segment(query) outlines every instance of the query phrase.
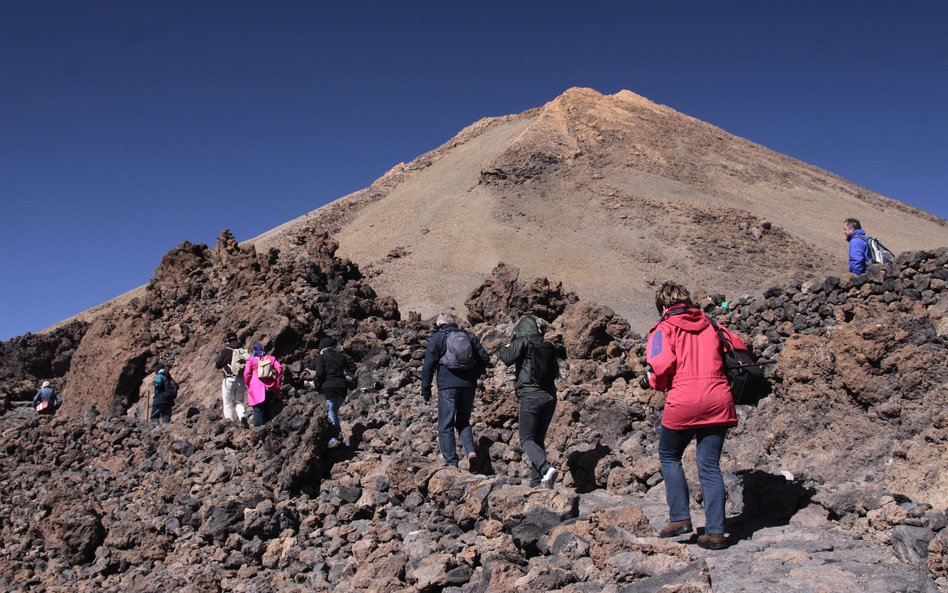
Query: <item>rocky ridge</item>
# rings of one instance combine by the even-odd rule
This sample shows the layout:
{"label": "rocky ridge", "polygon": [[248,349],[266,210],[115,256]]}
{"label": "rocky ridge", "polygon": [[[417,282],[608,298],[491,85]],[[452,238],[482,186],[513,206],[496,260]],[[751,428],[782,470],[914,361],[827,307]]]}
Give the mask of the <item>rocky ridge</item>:
{"label": "rocky ridge", "polygon": [[[186,244],[168,254],[149,285],[147,298],[92,324],[74,345],[74,333],[45,344],[67,360],[67,407],[59,418],[41,418],[20,407],[0,417],[4,446],[0,492],[0,585],[14,591],[152,590],[237,591],[293,590],[448,591],[719,591],[797,590],[928,591],[947,582],[944,481],[946,347],[948,250],[903,254],[892,268],[874,267],[866,275],[777,287],[723,304],[720,295],[699,296],[722,321],[742,333],[762,356],[779,361],[772,370],[773,392],[757,409],[741,408],[742,423],[728,438],[724,459],[733,547],[711,555],[690,544],[655,537],[665,517],[655,446],[661,394],[639,390],[634,379],[642,370],[643,338],[610,308],[580,299],[553,280],[522,281],[513,266],[499,266],[466,302],[473,328],[491,351],[505,342],[518,315],[535,311],[566,358],[557,413],[547,441],[551,459],[565,471],[555,492],[530,490],[516,436],[516,404],[508,371],[494,367],[484,380],[473,422],[481,461],[472,473],[446,468],[437,458],[434,410],[421,402],[417,378],[430,327],[415,313],[402,320],[394,301],[377,298],[354,265],[335,256],[335,243],[326,235],[303,243],[305,256],[241,248],[224,232],[216,248]],[[205,369],[226,327],[271,344],[289,367],[282,414],[259,430],[236,429],[219,421],[217,375]],[[326,450],[329,432],[320,397],[306,388],[304,362],[323,333],[336,336],[360,364],[360,389],[351,395],[344,414],[345,447]],[[172,425],[153,430],[137,420],[136,380],[157,357],[170,362],[184,386]],[[701,508],[696,476],[691,475],[695,508]]]}

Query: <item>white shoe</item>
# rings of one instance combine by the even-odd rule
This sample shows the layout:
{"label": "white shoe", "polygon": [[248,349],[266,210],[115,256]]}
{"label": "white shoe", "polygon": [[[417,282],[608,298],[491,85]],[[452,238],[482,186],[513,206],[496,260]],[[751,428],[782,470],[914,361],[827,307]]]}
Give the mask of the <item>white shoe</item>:
{"label": "white shoe", "polygon": [[558,474],[558,470],[551,465],[544,475],[541,480],[540,487],[550,489],[552,489]]}
{"label": "white shoe", "polygon": [[334,437],[328,441],[328,448],[335,448],[339,443],[338,439]]}

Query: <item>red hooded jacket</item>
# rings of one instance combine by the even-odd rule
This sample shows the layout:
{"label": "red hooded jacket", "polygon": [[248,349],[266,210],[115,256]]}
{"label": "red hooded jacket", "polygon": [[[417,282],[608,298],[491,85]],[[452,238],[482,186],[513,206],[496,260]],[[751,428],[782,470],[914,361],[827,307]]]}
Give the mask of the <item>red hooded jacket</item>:
{"label": "red hooded jacket", "polygon": [[[731,390],[723,370],[723,356],[719,338],[708,319],[701,310],[683,305],[675,305],[667,310],[664,316],[651,330],[647,344],[647,361],[651,368],[650,384],[652,388],[667,392],[662,421],[662,425],[670,429],[679,430],[710,426],[736,426],[738,422]],[[747,350],[747,346],[740,337],[720,327],[733,349]]]}

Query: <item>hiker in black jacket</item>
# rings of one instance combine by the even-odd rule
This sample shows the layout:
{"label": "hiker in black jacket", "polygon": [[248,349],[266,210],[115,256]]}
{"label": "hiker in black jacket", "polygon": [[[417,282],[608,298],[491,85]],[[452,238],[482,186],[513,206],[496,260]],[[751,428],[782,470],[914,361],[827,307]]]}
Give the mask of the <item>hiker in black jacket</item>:
{"label": "hiker in black jacket", "polygon": [[519,435],[521,448],[530,460],[530,485],[535,487],[553,488],[558,470],[548,462],[545,450],[545,438],[556,407],[556,390],[554,382],[559,373],[554,347],[543,339],[534,317],[526,314],[516,325],[512,342],[498,350],[498,357],[507,365],[516,365],[515,389],[519,400]]}
{"label": "hiker in black jacket", "polygon": [[[490,357],[476,336],[460,329],[453,312],[448,311],[439,315],[436,323],[438,328],[429,341],[424,357],[421,381],[421,395],[427,403],[431,398],[431,385],[435,374],[437,375],[438,397],[438,435],[440,452],[448,464],[457,467],[459,462],[454,432],[457,431],[469,463],[469,469],[477,460],[470,420],[477,381],[490,363]],[[449,337],[456,333],[460,334],[454,338],[466,336],[466,340],[458,340],[466,347],[465,360],[458,360],[459,353],[449,348]]]}
{"label": "hiker in black jacket", "polygon": [[329,421],[336,427],[337,435],[330,439],[329,446],[333,447],[337,445],[341,436],[341,423],[339,417],[342,405],[347,395],[349,383],[355,372],[355,366],[352,360],[346,355],[336,350],[331,338],[325,337],[318,342],[320,351],[314,361],[313,366],[316,387],[325,397]]}

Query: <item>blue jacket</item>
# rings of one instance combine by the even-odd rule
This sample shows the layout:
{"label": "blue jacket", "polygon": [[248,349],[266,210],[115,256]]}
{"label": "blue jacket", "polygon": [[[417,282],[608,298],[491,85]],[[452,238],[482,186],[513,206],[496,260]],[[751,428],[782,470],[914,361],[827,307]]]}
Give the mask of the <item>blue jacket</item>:
{"label": "blue jacket", "polygon": [[866,272],[866,266],[869,259],[869,249],[864,230],[860,229],[855,229],[847,238],[849,245],[849,265],[848,263],[849,272],[855,274],[860,274]]}
{"label": "blue jacket", "polygon": [[469,334],[472,339],[474,350],[479,359],[478,363],[473,369],[457,370],[451,370],[439,364],[439,360],[445,353],[446,347],[445,342],[449,332],[462,330],[455,324],[446,324],[430,338],[424,357],[421,382],[422,391],[430,390],[435,370],[437,368],[437,385],[439,389],[445,389],[469,387],[475,387],[477,380],[484,372],[490,361],[489,355],[483,347],[476,336]]}

